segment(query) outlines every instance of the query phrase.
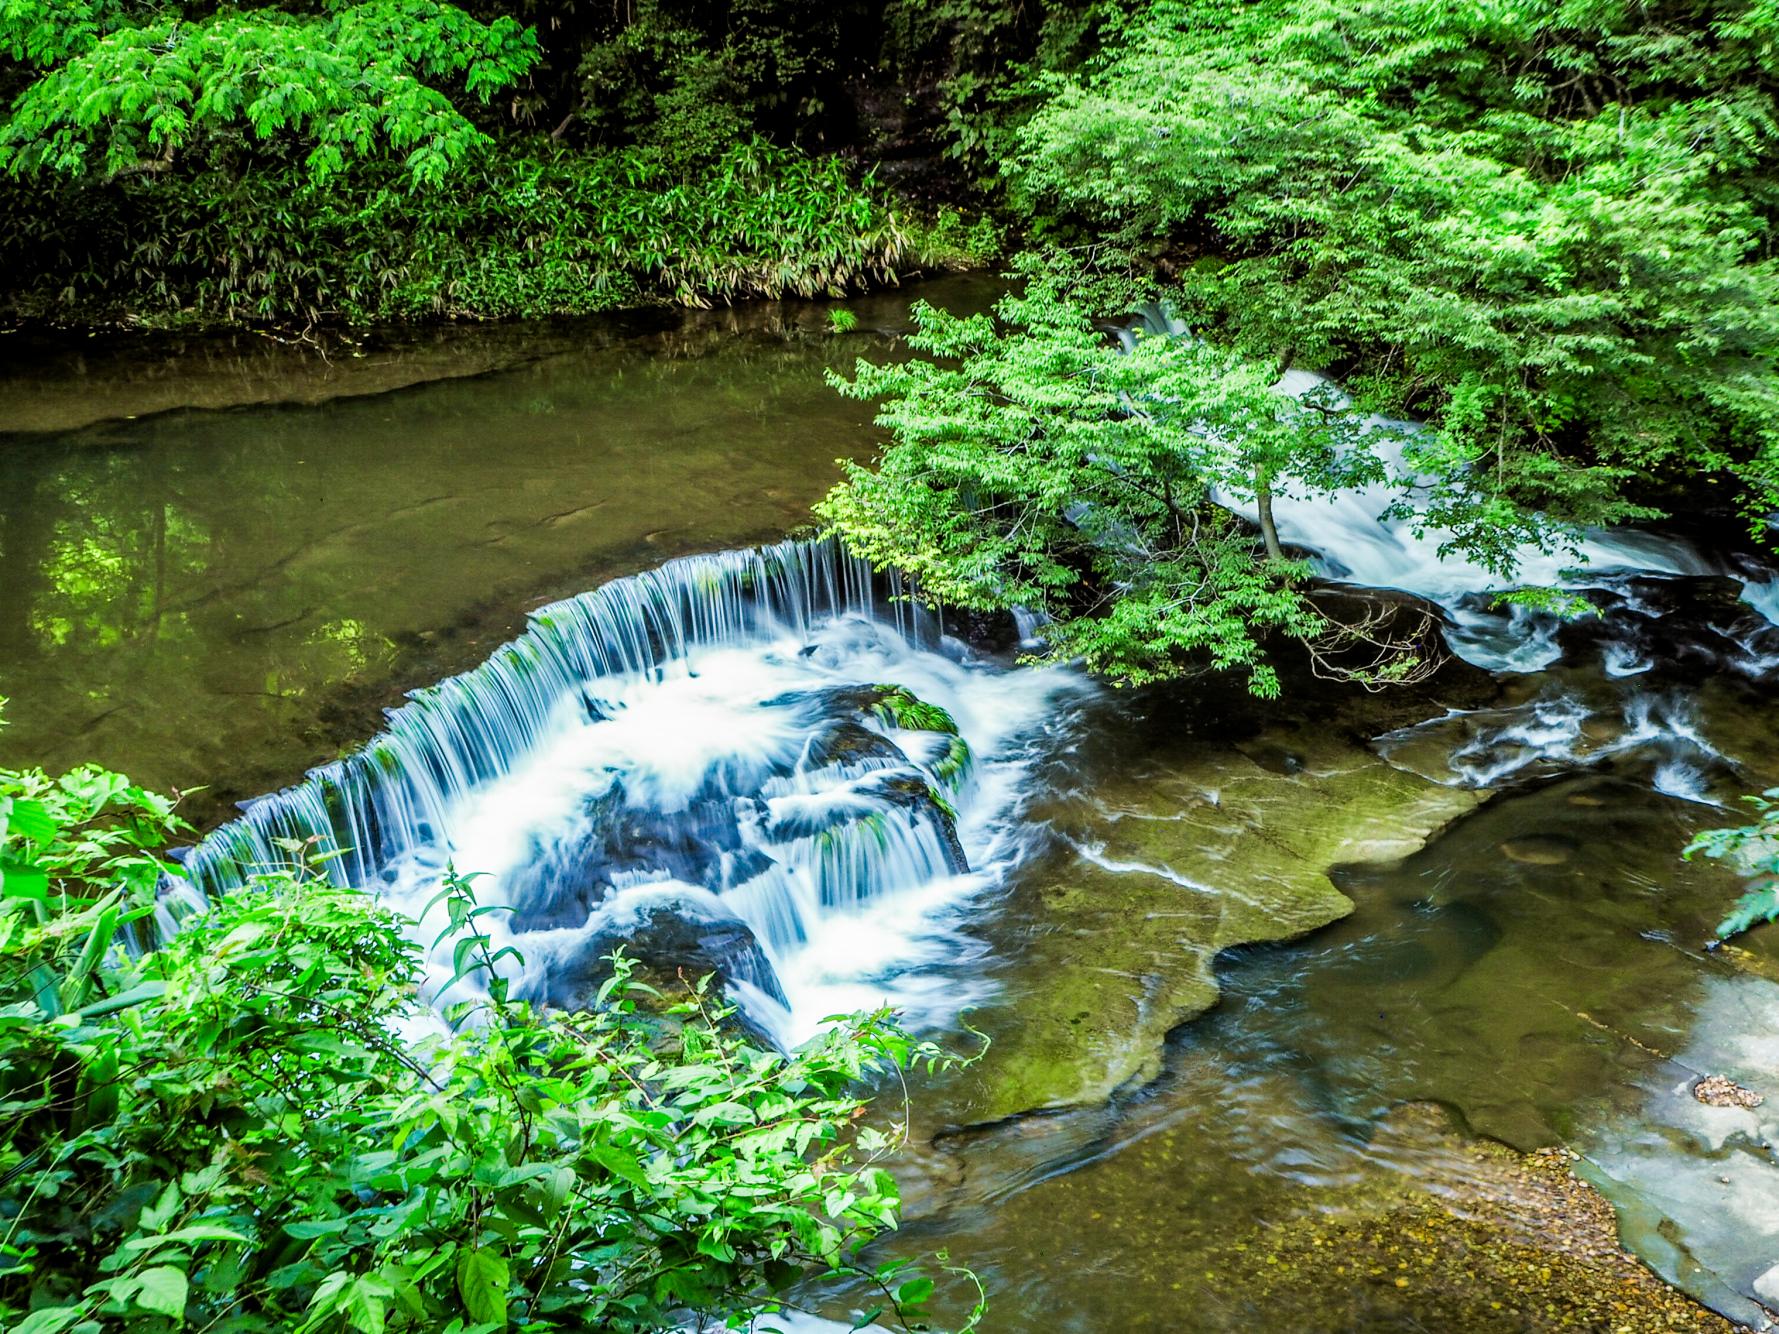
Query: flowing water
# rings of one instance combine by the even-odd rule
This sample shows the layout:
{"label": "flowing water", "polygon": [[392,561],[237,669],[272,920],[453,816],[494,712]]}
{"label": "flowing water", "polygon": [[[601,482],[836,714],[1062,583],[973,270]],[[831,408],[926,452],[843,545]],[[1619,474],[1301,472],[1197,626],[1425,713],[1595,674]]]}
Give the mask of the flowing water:
{"label": "flowing water", "polygon": [[[0,692],[12,697],[6,755],[109,762],[160,785],[214,784],[212,802],[267,792],[193,851],[171,918],[307,837],[343,852],[331,869],[418,912],[447,862],[485,875],[534,997],[571,1005],[597,985],[596,957],[621,940],[650,962],[716,967],[761,1032],[794,1042],[826,1014],[890,998],[926,1033],[996,1041],[982,1064],[918,1087],[904,1168],[910,1221],[892,1251],[948,1250],[989,1284],[994,1330],[1694,1328],[1633,1284],[1580,1300],[1537,1261],[1536,1232],[1576,1227],[1574,1201],[1482,1142],[1562,1151],[1616,1206],[1626,1240],[1669,1280],[1751,1324],[1779,1294],[1779,1128],[1767,1111],[1703,1107],[1688,1092],[1697,1075],[1721,1072],[1779,1101],[1779,964],[1759,932],[1740,949],[1701,948],[1735,883],[1675,852],[1739,793],[1779,780],[1771,675],[1779,660],[1764,572],[1657,534],[1597,534],[1546,573],[1593,597],[1603,614],[1570,625],[1486,607],[1493,580],[1383,517],[1379,496],[1280,503],[1283,530],[1337,578],[1416,592],[1445,608],[1460,661],[1424,686],[1374,697],[1295,679],[1282,707],[1207,682],[1131,695],[1011,662],[1033,623],[965,643],[830,546],[778,541],[833,475],[832,458],[869,449],[868,415],[820,386],[822,366],[895,351],[908,297],[857,302],[863,334],[825,337],[819,308],[548,326],[377,354],[363,371],[271,373],[204,344],[159,362],[37,359],[0,450]],[[867,1299],[841,1288],[811,1298],[834,1317]],[[992,289],[968,284],[925,294],[978,306]],[[129,418],[172,401],[194,363],[187,408]],[[1298,920],[1291,903],[1352,904]]]}

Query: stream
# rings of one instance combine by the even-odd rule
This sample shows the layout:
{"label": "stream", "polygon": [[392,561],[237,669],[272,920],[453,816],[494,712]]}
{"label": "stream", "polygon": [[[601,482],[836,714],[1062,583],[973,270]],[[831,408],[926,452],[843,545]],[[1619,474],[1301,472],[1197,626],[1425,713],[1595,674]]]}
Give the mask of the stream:
{"label": "stream", "polygon": [[[898,1171],[909,1208],[885,1255],[948,1253],[988,1287],[991,1331],[1713,1329],[1772,1326],[1779,1299],[1779,957],[1771,928],[1707,951],[1737,880],[1677,855],[1694,831],[1731,821],[1736,795],[1779,783],[1779,580],[1749,560],[1665,533],[1590,533],[1579,552],[1529,562],[1601,609],[1577,622],[1491,608],[1488,573],[1438,557],[1436,536],[1380,522],[1381,496],[1278,502],[1280,528],[1336,581],[1408,591],[1441,608],[1453,657],[1430,681],[1370,695],[1285,662],[1285,699],[1265,704],[1214,678],[1129,693],[1016,660],[1035,627],[937,618],[831,546],[789,537],[847,458],[873,449],[870,411],[827,390],[821,370],[899,352],[913,299],[981,310],[998,285],[957,278],[849,303],[859,327],[839,336],[813,302],[394,337],[328,353],[220,339],[21,345],[0,376],[0,761],[62,767],[87,758],[179,790],[208,836],[184,858],[190,883],[162,903],[167,926],[301,837],[341,853],[328,870],[419,915],[447,861],[471,871],[524,960],[520,993],[571,1006],[598,988],[598,956],[622,941],[651,966],[714,969],[760,1034],[791,1044],[836,1012],[891,1001],[913,1027],[983,1059],[915,1086]],[[1767,1096],[1758,1108],[1705,1106],[1690,1089],[1716,1073]],[[841,1329],[870,1295],[839,1287],[807,1301]],[[959,1319],[972,1293],[946,1285],[936,1314]]]}

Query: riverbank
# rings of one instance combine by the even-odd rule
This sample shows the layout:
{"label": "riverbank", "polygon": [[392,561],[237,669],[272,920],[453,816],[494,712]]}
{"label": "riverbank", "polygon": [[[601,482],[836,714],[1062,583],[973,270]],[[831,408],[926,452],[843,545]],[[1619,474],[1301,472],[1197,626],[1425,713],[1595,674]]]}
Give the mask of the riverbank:
{"label": "riverbank", "polygon": [[606,313],[653,305],[699,307],[782,297],[841,297],[991,262],[1000,252],[999,236],[985,217],[897,198],[848,162],[752,140],[690,169],[635,150],[575,151],[546,143],[515,148],[465,171],[447,190],[414,189],[395,165],[367,166],[317,187],[293,170],[269,170],[237,181],[222,172],[149,180],[126,178],[61,185],[52,203],[25,191],[8,192],[0,205],[0,320],[32,328],[166,330],[265,329],[296,337],[394,324],[536,319]]}

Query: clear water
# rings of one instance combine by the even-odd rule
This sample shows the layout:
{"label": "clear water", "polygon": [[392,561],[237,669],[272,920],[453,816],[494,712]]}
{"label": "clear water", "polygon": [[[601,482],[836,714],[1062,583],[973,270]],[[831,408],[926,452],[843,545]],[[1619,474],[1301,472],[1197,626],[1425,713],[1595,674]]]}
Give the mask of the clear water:
{"label": "clear water", "polygon": [[871,447],[870,409],[831,393],[821,371],[892,352],[917,295],[972,309],[992,301],[998,285],[968,278],[856,302],[857,333],[825,336],[826,308],[811,303],[513,329],[443,331],[359,359],[212,339],[120,346],[97,339],[25,349],[12,337],[0,376],[0,692],[11,699],[0,754],[60,766],[91,758],[161,788],[210,788],[192,807],[202,816],[282,784],[371,735],[400,694],[469,667],[520,631],[526,611],[671,556],[777,538],[800,523],[837,473],[834,460]]}

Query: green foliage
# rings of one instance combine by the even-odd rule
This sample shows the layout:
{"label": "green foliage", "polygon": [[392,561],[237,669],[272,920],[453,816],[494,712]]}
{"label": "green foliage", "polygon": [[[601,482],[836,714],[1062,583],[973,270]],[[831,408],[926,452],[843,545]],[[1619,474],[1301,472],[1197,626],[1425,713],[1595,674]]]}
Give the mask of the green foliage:
{"label": "green foliage", "polygon": [[1717,925],[1715,935],[1721,941],[1767,922],[1779,920],[1779,787],[1759,795],[1742,798],[1759,814],[1755,824],[1709,830],[1698,835],[1683,851],[1686,858],[1700,855],[1723,862],[1749,878],[1750,883],[1729,914]]}
{"label": "green foliage", "polygon": [[1413,443],[1411,460],[1442,484],[1428,500],[1429,517],[1477,540],[1536,506],[1566,521],[1615,522],[1651,515],[1647,499],[1660,484],[1727,467],[1742,477],[1751,515],[1773,507],[1779,444],[1779,274],[1771,257],[1779,126],[1773,11],[1766,0],[1665,0],[1649,5],[1542,0],[1511,10],[1439,0],[1277,0],[1233,7],[1201,0],[1158,2],[1093,77],[1048,80],[1049,99],[1024,128],[1014,176],[1036,216],[1063,219],[1138,264],[1175,268],[1185,312],[1233,349],[1335,370],[1367,405],[1426,417],[1438,427]]}
{"label": "green foliage", "polygon": [[1014,127],[1040,96],[1044,74],[1076,68],[1097,49],[1105,33],[1119,31],[1128,10],[1139,8],[1125,0],[1050,0],[1037,4],[1010,4],[1000,0],[902,0],[883,7],[882,67],[895,72],[899,87],[929,89],[945,155],[963,167],[978,188],[993,191],[1001,182],[1001,172],[1014,144]]}
{"label": "green foliage", "polygon": [[583,47],[578,70],[582,94],[577,118],[596,139],[607,144],[639,144],[677,169],[696,169],[720,157],[730,146],[759,132],[813,138],[833,112],[843,64],[851,53],[858,25],[870,30],[867,17],[831,0],[725,0],[715,4],[682,0],[641,0],[608,13]]}
{"label": "green foliage", "polygon": [[857,136],[847,90],[861,69],[894,80],[880,60],[886,22],[873,6],[796,0],[652,1],[609,8],[564,0],[305,0],[231,8],[200,0],[0,0],[0,157],[15,185],[0,195],[0,308],[16,318],[177,326],[249,322],[295,324],[583,313],[664,300],[702,304],[758,296],[838,294],[894,279],[909,266],[980,264],[999,250],[994,230],[948,207],[909,224],[890,213],[876,184],[837,157],[809,157],[789,143],[824,149]]}
{"label": "green foliage", "polygon": [[895,437],[876,468],[844,463],[845,479],[817,509],[849,547],[875,564],[909,571],[924,599],[971,609],[1031,608],[1053,618],[1045,634],[1050,658],[1077,659],[1120,682],[1142,683],[1203,665],[1243,671],[1258,694],[1276,694],[1278,680],[1261,647],[1269,631],[1313,641],[1330,625],[1299,589],[1308,567],[1260,546],[1257,533],[1211,500],[1216,495],[1257,503],[1286,492],[1317,494],[1385,478],[1362,421],[1330,394],[1313,393],[1301,400],[1273,391],[1275,370],[1183,337],[1143,336],[1126,355],[1096,326],[1060,277],[1040,270],[1024,295],[1005,298],[991,315],[959,318],[919,305],[913,346],[928,357],[894,365],[859,364],[856,379],[833,381],[845,394],[886,400],[878,419]]}
{"label": "green foliage", "polygon": [[954,269],[982,268],[994,262],[1005,254],[1005,243],[1002,231],[987,215],[972,216],[954,207],[941,207],[929,216],[912,212],[905,215],[904,224],[913,250],[922,255],[925,263],[935,267]]}
{"label": "green foliage", "polygon": [[85,1],[66,17],[45,0],[5,0],[0,5],[0,49],[40,72],[18,97],[0,131],[0,159],[11,173],[164,170],[184,151],[214,154],[242,141],[292,140],[307,146],[306,173],[318,184],[338,174],[349,160],[394,153],[415,183],[434,185],[488,140],[433,83],[458,79],[467,95],[482,102],[522,77],[536,58],[536,37],[509,17],[485,24],[438,0],[364,0],[315,6],[316,12],[234,11],[189,16],[175,9]]}
{"label": "green foliage", "polygon": [[598,155],[548,148],[479,159],[459,172],[453,190],[414,193],[400,165],[362,166],[320,188],[309,187],[299,162],[232,181],[226,172],[115,183],[101,191],[72,190],[51,210],[30,194],[0,197],[0,271],[35,278],[11,299],[17,312],[53,319],[151,317],[154,323],[377,321],[464,316],[483,318],[593,312],[660,299],[697,304],[755,296],[836,295],[895,278],[905,263],[918,263],[897,220],[868,184],[856,186],[842,164],[753,141],[731,149],[695,180],[684,180],[635,148]]}
{"label": "green foliage", "polygon": [[333,1331],[668,1330],[699,1316],[738,1323],[778,1307],[787,1286],[808,1275],[866,1272],[898,1315],[911,1315],[933,1286],[896,1265],[861,1272],[858,1247],[896,1222],[896,1186],[879,1164],[897,1137],[864,1121],[857,1083],[875,1072],[943,1058],[897,1031],[887,1013],[852,1017],[792,1054],[763,1050],[739,1035],[703,983],[678,1002],[631,983],[623,958],[590,1014],[541,1013],[510,999],[467,879],[449,875],[443,888],[459,983],[480,993],[438,1025],[416,1001],[420,956],[398,920],[365,895],[336,889],[317,873],[267,875],[194,919],[158,952],[119,949],[119,928],[151,911],[158,840],[178,824],[167,802],[93,769],[60,780],[0,770],[0,842],[8,867],[0,909],[0,1320],[24,1334],[168,1329]]}
{"label": "green foliage", "polygon": [[922,700],[904,687],[893,685],[879,685],[874,688],[878,696],[872,705],[872,712],[890,726],[903,729],[930,731],[956,737],[959,732],[956,722],[945,709]]}

